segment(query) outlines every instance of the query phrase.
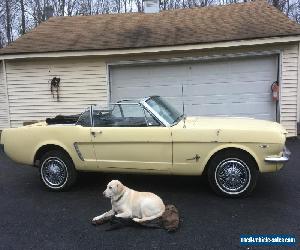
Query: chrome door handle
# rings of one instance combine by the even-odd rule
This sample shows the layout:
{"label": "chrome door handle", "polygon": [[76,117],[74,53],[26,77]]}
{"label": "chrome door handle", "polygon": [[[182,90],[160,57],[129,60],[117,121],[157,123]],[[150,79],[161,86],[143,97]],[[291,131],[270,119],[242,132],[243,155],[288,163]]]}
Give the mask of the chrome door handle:
{"label": "chrome door handle", "polygon": [[102,131],[91,131],[92,136],[96,137],[97,134],[102,134]]}

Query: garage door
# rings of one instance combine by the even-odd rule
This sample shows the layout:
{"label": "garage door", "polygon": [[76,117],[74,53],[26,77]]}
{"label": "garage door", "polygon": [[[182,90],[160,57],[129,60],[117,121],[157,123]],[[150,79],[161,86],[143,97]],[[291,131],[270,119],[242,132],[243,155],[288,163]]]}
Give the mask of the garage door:
{"label": "garage door", "polygon": [[275,104],[272,100],[270,92],[270,86],[277,78],[277,56],[265,56],[263,57],[257,57],[233,59],[213,61],[203,61],[195,63],[167,64],[118,66],[114,66],[110,68],[110,85],[111,101],[115,101],[125,99],[139,98],[151,95],[159,95],[165,97],[180,110],[183,110],[183,101],[186,115],[225,116],[253,117],[262,119],[275,120],[276,115]]}

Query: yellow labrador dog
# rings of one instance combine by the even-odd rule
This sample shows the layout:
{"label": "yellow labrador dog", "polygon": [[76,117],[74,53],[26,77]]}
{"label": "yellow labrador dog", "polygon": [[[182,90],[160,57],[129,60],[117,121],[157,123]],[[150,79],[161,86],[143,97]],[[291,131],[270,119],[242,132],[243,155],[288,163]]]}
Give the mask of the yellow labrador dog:
{"label": "yellow labrador dog", "polygon": [[111,199],[112,209],[109,211],[99,216],[93,218],[93,222],[113,215],[117,217],[126,218],[130,218],[137,222],[142,222],[155,219],[159,217],[163,214],[165,210],[165,206],[161,198],[156,195],[152,193],[146,192],[139,192],[131,189],[123,185],[119,180],[113,180],[108,183],[106,190],[103,192],[104,196]]}

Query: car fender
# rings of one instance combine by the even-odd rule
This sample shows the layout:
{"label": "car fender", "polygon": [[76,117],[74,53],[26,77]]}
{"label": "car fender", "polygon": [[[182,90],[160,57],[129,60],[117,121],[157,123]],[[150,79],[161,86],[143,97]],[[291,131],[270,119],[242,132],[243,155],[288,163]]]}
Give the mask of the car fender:
{"label": "car fender", "polygon": [[214,155],[223,150],[226,149],[232,148],[241,150],[245,151],[251,155],[253,157],[257,164],[257,165],[259,169],[260,163],[259,158],[256,152],[250,147],[248,147],[244,145],[236,143],[224,143],[226,144],[222,144],[214,148],[205,158],[203,162],[204,166],[206,167],[209,161]]}
{"label": "car fender", "polygon": [[48,141],[44,141],[38,144],[34,147],[33,154],[31,157],[31,161],[33,164],[34,166],[34,160],[37,153],[42,147],[49,145],[49,146],[51,145],[56,146],[62,148],[65,152],[69,153],[68,154],[71,158],[73,162],[76,161],[75,156],[74,158],[74,153],[76,154],[75,150],[72,150],[71,148],[60,141],[56,140],[46,140]]}

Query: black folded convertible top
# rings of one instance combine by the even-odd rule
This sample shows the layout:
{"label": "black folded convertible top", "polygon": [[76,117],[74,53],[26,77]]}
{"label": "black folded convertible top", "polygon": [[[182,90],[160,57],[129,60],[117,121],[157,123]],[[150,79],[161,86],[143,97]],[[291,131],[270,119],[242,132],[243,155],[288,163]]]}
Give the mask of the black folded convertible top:
{"label": "black folded convertible top", "polygon": [[72,115],[68,116],[58,115],[56,117],[52,118],[48,118],[47,117],[46,122],[48,125],[59,124],[75,124],[78,120],[78,119],[80,116],[80,114],[76,115]]}

